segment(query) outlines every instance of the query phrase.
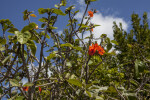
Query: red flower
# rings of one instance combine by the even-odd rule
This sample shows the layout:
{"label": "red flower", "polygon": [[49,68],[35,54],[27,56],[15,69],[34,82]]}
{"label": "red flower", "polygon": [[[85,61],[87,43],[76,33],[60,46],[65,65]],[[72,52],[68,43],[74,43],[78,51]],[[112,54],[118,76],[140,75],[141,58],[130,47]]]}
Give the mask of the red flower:
{"label": "red flower", "polygon": [[90,11],[88,11],[88,16],[93,17],[93,13],[90,9]]}
{"label": "red flower", "polygon": [[92,46],[89,46],[89,52],[88,52],[90,56],[94,55],[95,53],[95,48],[93,43]]}
{"label": "red flower", "polygon": [[25,87],[23,87],[24,92],[25,91],[28,91],[29,87],[27,86]]}
{"label": "red flower", "polygon": [[89,52],[88,52],[90,56],[94,55],[97,51],[99,53],[97,54],[103,55],[105,52],[103,48],[96,43],[94,44],[91,45],[93,46],[89,46]]}
{"label": "red flower", "polygon": [[39,90],[41,93],[42,90],[40,86],[39,85]]}

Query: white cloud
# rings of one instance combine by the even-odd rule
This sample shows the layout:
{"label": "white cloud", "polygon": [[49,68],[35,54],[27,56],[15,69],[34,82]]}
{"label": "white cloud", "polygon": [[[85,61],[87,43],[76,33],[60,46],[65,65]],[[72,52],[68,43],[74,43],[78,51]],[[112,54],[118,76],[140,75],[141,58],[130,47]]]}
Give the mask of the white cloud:
{"label": "white cloud", "polygon": [[94,14],[94,16],[91,21],[92,23],[102,25],[93,29],[95,31],[93,32],[95,37],[98,37],[102,34],[107,34],[107,36],[111,39],[113,39],[113,27],[112,29],[114,20],[117,24],[118,26],[120,22],[121,23],[122,23],[124,31],[125,30],[127,30],[128,26],[128,24],[121,18],[116,17],[112,16],[104,16],[100,13],[96,13],[98,14]]}
{"label": "white cloud", "polygon": [[80,5],[84,5],[84,3],[85,5],[84,0],[77,0],[77,1]]}
{"label": "white cloud", "polygon": [[[107,34],[107,36],[111,39],[113,39],[113,27],[112,29],[114,20],[117,24],[118,26],[120,22],[121,24],[122,22],[122,26],[124,30],[127,30],[128,28],[128,23],[123,20],[125,19],[117,17],[116,17],[112,15],[104,16],[100,13],[96,13],[95,15],[94,13],[94,16],[91,20],[90,22],[94,24],[102,25],[100,26],[96,27],[93,29],[93,33],[95,38],[99,38],[101,35],[102,34]],[[77,19],[81,20],[83,13],[84,12],[79,12],[76,17]],[[84,37],[86,37],[90,35],[90,32],[86,32],[84,35]]]}
{"label": "white cloud", "polygon": [[28,82],[28,79],[27,78],[23,78],[22,81],[23,85]]}
{"label": "white cloud", "polygon": [[63,32],[62,30],[58,30],[57,32],[60,36]]}

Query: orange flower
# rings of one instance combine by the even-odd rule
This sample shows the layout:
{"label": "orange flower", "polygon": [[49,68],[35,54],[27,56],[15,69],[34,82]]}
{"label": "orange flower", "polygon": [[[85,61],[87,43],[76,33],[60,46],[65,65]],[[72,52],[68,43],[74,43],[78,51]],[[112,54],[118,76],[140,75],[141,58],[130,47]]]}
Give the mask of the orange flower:
{"label": "orange flower", "polygon": [[96,49],[98,52],[98,54],[103,55],[105,53],[104,49],[100,46],[99,45]]}
{"label": "orange flower", "polygon": [[88,11],[88,16],[93,17],[93,13],[90,9],[90,11]]}
{"label": "orange flower", "polygon": [[40,86],[39,85],[39,90],[41,93],[42,90]]}
{"label": "orange flower", "polygon": [[23,87],[24,92],[25,91],[28,91],[29,87],[27,86],[25,87]]}
{"label": "orange flower", "polygon": [[94,55],[97,51],[99,53],[97,54],[103,55],[105,52],[103,48],[96,43],[94,44],[91,45],[93,46],[89,46],[89,52],[88,52],[90,56]]}
{"label": "orange flower", "polygon": [[89,52],[88,52],[90,56],[94,55],[95,53],[95,48],[93,43],[92,46],[89,46]]}
{"label": "orange flower", "polygon": [[34,14],[30,14],[31,17],[38,17]]}
{"label": "orange flower", "polygon": [[93,33],[93,28],[91,30]]}

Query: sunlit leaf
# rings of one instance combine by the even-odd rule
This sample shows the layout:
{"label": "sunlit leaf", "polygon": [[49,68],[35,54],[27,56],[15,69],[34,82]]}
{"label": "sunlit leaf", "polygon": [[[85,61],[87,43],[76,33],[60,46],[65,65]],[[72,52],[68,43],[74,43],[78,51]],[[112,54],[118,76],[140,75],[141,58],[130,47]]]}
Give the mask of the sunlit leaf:
{"label": "sunlit leaf", "polygon": [[60,15],[66,16],[65,15],[67,14],[63,13],[60,9],[57,9],[53,8],[53,13]]}
{"label": "sunlit leaf", "polygon": [[48,22],[48,19],[44,17],[43,17],[38,20],[41,22]]}
{"label": "sunlit leaf", "polygon": [[50,60],[56,56],[56,54],[55,53],[51,53],[48,57],[47,55],[47,60]]}
{"label": "sunlit leaf", "polygon": [[71,62],[66,62],[66,66],[71,67],[72,66]]}
{"label": "sunlit leaf", "polygon": [[26,83],[22,86],[24,87],[29,86],[33,86],[35,84],[31,83]]}
{"label": "sunlit leaf", "polygon": [[12,55],[11,53],[10,55],[5,58],[2,62],[2,64],[5,64],[11,59]]}
{"label": "sunlit leaf", "polygon": [[82,87],[82,84],[79,80],[75,79],[68,79],[70,80],[66,80],[71,84],[72,84],[76,86]]}
{"label": "sunlit leaf", "polygon": [[69,47],[73,47],[73,45],[69,43],[65,43],[67,44],[63,44],[59,45],[62,47],[66,46]]}
{"label": "sunlit leaf", "polygon": [[97,95],[95,100],[104,100],[102,97],[98,96]]}
{"label": "sunlit leaf", "polygon": [[117,41],[113,40],[111,40],[111,43],[115,43],[113,44],[118,45]]}
{"label": "sunlit leaf", "polygon": [[47,12],[48,12],[48,10],[43,8],[39,8],[38,10],[39,14],[43,14]]}
{"label": "sunlit leaf", "polygon": [[90,97],[92,97],[91,93],[90,92],[86,90],[86,94]]}
{"label": "sunlit leaf", "polygon": [[30,32],[26,31],[25,33],[18,32],[20,31],[15,31],[15,34],[17,37],[18,42],[20,42],[20,44],[24,44],[29,40],[31,36]]}
{"label": "sunlit leaf", "polygon": [[66,0],[61,0],[61,4],[59,5],[66,6],[67,2]]}
{"label": "sunlit leaf", "polygon": [[16,86],[19,87],[20,85],[19,86],[19,81],[18,81],[15,79],[10,79],[10,83],[12,86]]}
{"label": "sunlit leaf", "polygon": [[57,8],[59,7],[57,4],[53,5]]}

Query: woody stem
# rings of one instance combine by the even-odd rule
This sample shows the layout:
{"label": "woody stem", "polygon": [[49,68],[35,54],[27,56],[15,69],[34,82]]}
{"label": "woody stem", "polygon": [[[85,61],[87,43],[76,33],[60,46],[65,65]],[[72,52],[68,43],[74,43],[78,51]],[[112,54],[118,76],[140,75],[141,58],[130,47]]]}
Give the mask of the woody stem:
{"label": "woody stem", "polygon": [[88,78],[89,68],[88,63],[91,57],[92,56],[89,56],[88,61],[86,63],[86,70],[85,68],[86,72],[86,77],[85,75],[86,84],[88,84]]}

